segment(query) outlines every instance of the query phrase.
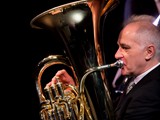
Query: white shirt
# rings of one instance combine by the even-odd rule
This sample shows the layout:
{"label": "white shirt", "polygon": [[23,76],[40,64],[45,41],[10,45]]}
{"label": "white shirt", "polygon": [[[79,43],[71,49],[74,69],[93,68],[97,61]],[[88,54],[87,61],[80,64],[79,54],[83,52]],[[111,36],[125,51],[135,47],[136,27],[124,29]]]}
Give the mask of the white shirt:
{"label": "white shirt", "polygon": [[151,71],[156,68],[156,67],[160,65],[160,63],[157,64],[145,72],[139,75],[134,79],[134,83],[136,84],[146,75]]}
{"label": "white shirt", "polygon": [[160,63],[157,64],[145,72],[141,74],[134,78],[134,80],[130,82],[127,88],[126,93],[127,95],[128,93],[134,86],[135,85],[146,75],[151,71],[156,68],[156,67],[160,65]]}

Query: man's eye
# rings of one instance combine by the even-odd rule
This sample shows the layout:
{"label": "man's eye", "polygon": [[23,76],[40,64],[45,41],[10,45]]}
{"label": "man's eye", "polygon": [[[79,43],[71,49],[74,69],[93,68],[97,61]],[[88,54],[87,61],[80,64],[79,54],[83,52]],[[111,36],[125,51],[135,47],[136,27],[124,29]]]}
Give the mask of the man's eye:
{"label": "man's eye", "polygon": [[129,49],[129,47],[123,46],[122,45],[122,49]]}
{"label": "man's eye", "polygon": [[123,44],[122,43],[121,48],[126,50],[131,48],[130,47],[130,46]]}

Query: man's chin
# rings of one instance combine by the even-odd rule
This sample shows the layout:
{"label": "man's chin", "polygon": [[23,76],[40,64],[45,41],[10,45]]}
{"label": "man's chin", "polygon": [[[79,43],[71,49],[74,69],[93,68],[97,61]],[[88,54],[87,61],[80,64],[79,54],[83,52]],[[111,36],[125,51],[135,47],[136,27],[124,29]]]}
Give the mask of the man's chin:
{"label": "man's chin", "polygon": [[128,76],[130,74],[126,72],[127,71],[122,70],[121,73],[123,76]]}

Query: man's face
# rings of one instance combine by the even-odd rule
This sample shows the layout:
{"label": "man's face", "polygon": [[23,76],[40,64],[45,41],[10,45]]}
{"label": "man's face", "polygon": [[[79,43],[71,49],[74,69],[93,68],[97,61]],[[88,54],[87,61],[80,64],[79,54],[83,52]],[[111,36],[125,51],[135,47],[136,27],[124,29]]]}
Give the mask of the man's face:
{"label": "man's face", "polygon": [[146,48],[142,42],[142,41],[139,40],[139,36],[136,33],[137,27],[133,25],[130,25],[126,27],[121,31],[118,41],[118,45],[119,47],[115,55],[116,60],[117,59],[121,59],[124,63],[124,66],[122,68],[122,75],[138,75],[144,72],[146,64],[145,57],[146,54],[145,49]]}

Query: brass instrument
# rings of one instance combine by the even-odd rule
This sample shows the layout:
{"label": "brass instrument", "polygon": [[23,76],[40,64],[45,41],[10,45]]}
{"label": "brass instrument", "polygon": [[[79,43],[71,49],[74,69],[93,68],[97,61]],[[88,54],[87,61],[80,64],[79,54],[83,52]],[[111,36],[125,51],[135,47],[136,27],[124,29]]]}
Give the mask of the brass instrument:
{"label": "brass instrument", "polygon": [[[45,58],[38,64],[37,73],[36,85],[41,106],[40,116],[42,120],[106,120],[114,120],[114,116],[112,104],[112,100],[110,96],[110,92],[107,81],[104,69],[105,63],[102,48],[103,41],[100,40],[100,30],[99,25],[101,16],[105,13],[109,12],[117,5],[118,1],[116,0],[110,0],[106,1],[102,0],[98,0],[88,1],[82,0],[62,5],[48,10],[40,14],[33,18],[30,24],[32,28],[39,29],[44,29],[50,31],[52,31],[54,38],[53,40],[57,40],[60,41],[60,44],[56,46],[61,46],[64,50],[64,55],[52,55]],[[53,84],[51,88],[46,87],[45,85],[42,86],[42,80],[46,82],[44,84],[48,83],[44,80],[51,80],[50,74],[55,75],[53,74],[58,70],[63,68],[67,69],[72,75],[77,85],[81,85],[77,88],[70,85],[65,85],[60,82],[56,85]],[[116,62],[116,64],[112,64],[111,67],[120,67],[121,62]],[[65,88],[70,88],[72,92],[65,92]],[[89,72],[90,73],[86,72],[92,68],[99,68]],[[42,75],[47,72],[49,73],[49,75]],[[50,68],[52,72],[48,72]],[[83,77],[87,75],[87,79]]]}
{"label": "brass instrument", "polygon": [[[78,104],[81,104],[81,102],[79,98],[79,94],[78,89],[74,86],[69,85],[65,85],[58,81],[58,83],[56,84],[52,84],[52,86],[51,87],[45,86],[44,85],[42,89],[42,83],[44,79],[49,79],[49,80],[53,77],[48,74],[49,73],[53,74],[59,69],[64,69],[72,76],[75,81],[75,83],[77,79],[71,64],[68,58],[61,55],[50,55],[39,62],[37,70],[39,70],[37,72],[38,76],[36,80],[36,85],[38,93],[41,106],[41,108],[40,115],[42,120],[73,120],[80,119]],[[63,91],[67,88],[71,88],[73,90],[66,92]],[[58,77],[57,80],[59,79]],[[44,87],[44,91],[43,89]]]}
{"label": "brass instrument", "polygon": [[[50,55],[39,62],[38,67],[39,68],[38,76],[36,80],[36,85],[38,93],[41,106],[41,112],[40,110],[41,119],[44,120],[85,120],[83,119],[91,120],[98,119],[96,115],[93,111],[94,108],[90,109],[86,100],[85,93],[85,81],[88,75],[94,72],[113,67],[122,67],[123,63],[123,62],[119,60],[114,63],[108,65],[104,65],[96,67],[89,68],[83,76],[80,83],[80,87],[79,88],[75,87],[76,86],[62,84],[59,80],[59,78],[57,78],[58,83],[52,85],[51,87],[45,86],[43,92],[41,84],[42,80],[44,80],[45,76],[47,76],[49,80],[48,74],[46,72],[49,68],[50,70],[49,72],[53,73],[57,71],[59,69],[66,69],[68,73],[72,76],[76,83],[77,78],[70,62],[68,58],[61,55]],[[66,89],[70,87],[70,91],[65,92],[65,88]],[[90,104],[92,103],[90,100]]]}

